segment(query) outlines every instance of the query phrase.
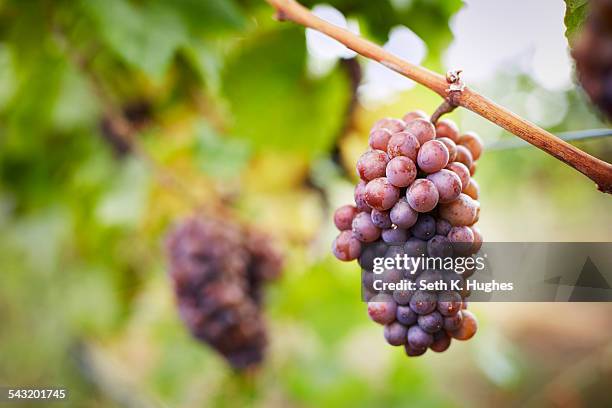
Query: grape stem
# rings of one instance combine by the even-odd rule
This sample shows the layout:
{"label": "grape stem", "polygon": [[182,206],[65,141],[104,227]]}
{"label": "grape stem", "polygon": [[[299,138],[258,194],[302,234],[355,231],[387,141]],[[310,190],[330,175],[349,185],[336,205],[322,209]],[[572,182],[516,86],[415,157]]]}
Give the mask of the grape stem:
{"label": "grape stem", "polygon": [[[454,104],[465,108],[494,123],[577,170],[596,183],[600,191],[612,194],[612,165],[589,154],[568,143],[467,87],[463,87],[460,92],[452,92]],[[361,55],[378,62],[390,69],[430,89],[445,99],[449,97],[449,86],[445,77],[424,67],[410,63],[386,51],[381,47],[345,29],[329,23],[312,14],[309,10],[294,0],[267,0],[276,10],[276,18],[281,21],[290,21],[318,31],[336,40]]]}

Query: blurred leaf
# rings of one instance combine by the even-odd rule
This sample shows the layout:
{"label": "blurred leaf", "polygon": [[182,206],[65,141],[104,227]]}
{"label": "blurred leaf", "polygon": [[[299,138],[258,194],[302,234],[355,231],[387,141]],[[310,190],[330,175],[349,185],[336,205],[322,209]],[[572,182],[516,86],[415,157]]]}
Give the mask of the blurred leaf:
{"label": "blurred leaf", "polygon": [[215,32],[226,29],[243,29],[246,23],[246,20],[232,0],[176,0],[169,2],[162,0],[161,3],[167,4],[171,4],[172,8],[176,9],[193,31],[206,33]]}
{"label": "blurred leaf", "polygon": [[223,138],[218,134],[206,123],[202,122],[197,126],[196,135],[196,158],[200,168],[210,175],[220,178],[235,176],[239,174],[246,164],[250,156],[250,149],[245,141],[227,137]]}
{"label": "blurred leaf", "polygon": [[308,155],[318,154],[330,148],[343,123],[347,104],[349,99],[349,86],[347,78],[337,70],[321,80],[313,80],[306,77],[305,66],[305,45],[303,30],[292,27],[277,31],[261,34],[248,43],[240,51],[227,65],[223,78],[224,91],[228,98],[235,118],[234,134],[251,139],[254,147],[258,149],[273,149],[277,148],[302,152]]}
{"label": "blurred leaf", "polygon": [[575,37],[575,36],[580,30],[588,14],[588,0],[565,0],[566,6],[566,11],[564,20],[566,27],[566,36],[571,43]]}

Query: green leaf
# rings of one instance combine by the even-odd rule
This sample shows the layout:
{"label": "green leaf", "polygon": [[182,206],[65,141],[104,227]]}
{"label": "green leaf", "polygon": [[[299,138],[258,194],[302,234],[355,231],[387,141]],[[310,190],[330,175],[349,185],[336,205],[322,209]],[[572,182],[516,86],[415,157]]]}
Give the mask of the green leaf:
{"label": "green leaf", "polygon": [[224,138],[219,135],[206,123],[202,122],[197,126],[196,135],[196,159],[201,169],[212,176],[221,178],[234,176],[238,175],[247,163],[250,156],[250,149],[246,142],[242,140],[231,138]]}
{"label": "green leaf", "polygon": [[164,0],[161,2],[166,4],[170,3],[194,32],[203,33],[209,33],[229,29],[240,29],[244,28],[246,24],[246,20],[232,0],[175,0],[171,2]]}
{"label": "green leaf", "polygon": [[108,0],[103,2],[84,1],[84,7],[97,24],[100,34],[107,45],[130,65],[140,69],[155,78],[159,78],[165,71],[172,59],[177,48],[188,41],[188,36],[182,19],[172,7],[156,2],[144,6],[138,7],[124,0]]}
{"label": "green leaf", "polygon": [[348,80],[340,70],[335,70],[325,78],[314,80],[307,77],[305,68],[306,54],[303,30],[291,27],[254,36],[253,40],[241,47],[239,53],[229,60],[223,78],[223,89],[229,101],[235,120],[233,134],[250,139],[255,149],[267,149],[274,148],[302,152],[308,155],[318,154],[330,148],[345,119],[345,113],[349,97],[349,87]]}
{"label": "green leaf", "polygon": [[566,36],[571,43],[577,34],[581,29],[588,14],[588,0],[565,0],[566,6],[566,11],[564,21],[566,28]]}

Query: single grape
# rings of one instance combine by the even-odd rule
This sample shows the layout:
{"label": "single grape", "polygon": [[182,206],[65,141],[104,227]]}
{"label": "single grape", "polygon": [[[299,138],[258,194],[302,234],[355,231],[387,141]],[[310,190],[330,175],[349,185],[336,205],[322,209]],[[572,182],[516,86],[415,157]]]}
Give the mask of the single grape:
{"label": "single grape", "polygon": [[475,132],[467,132],[459,138],[459,143],[467,148],[471,153],[474,161],[478,160],[482,152],[483,148],[483,143],[480,137]]}
{"label": "single grape", "polygon": [[390,296],[386,295],[377,295],[368,302],[368,314],[372,320],[378,323],[383,325],[388,324],[394,321],[397,309],[397,305]]}
{"label": "single grape", "polygon": [[[400,305],[404,306],[409,304],[410,299],[414,291],[410,290],[395,290],[393,293],[393,297],[396,302]],[[400,307],[399,305],[396,317],[398,321],[399,321],[403,324],[407,324],[402,321],[401,321],[399,317],[400,311]],[[407,325],[412,324],[411,322]],[[408,306],[408,310],[410,310],[409,308]]]}
{"label": "single grape", "polygon": [[410,308],[415,312],[420,315],[431,313],[436,308],[437,298],[436,294],[428,291],[417,290],[412,296],[410,300]]}
{"label": "single grape", "polygon": [[477,182],[472,178],[471,177],[468,183],[467,188],[465,188],[463,192],[465,193],[475,200],[478,200],[479,196],[479,186]]}
{"label": "single grape", "polygon": [[415,348],[410,345],[410,344],[407,343],[404,345],[406,354],[410,357],[414,357],[422,355],[427,351],[427,348]]}
{"label": "single grape", "polygon": [[431,215],[427,214],[420,214],[417,221],[411,229],[410,232],[415,237],[426,241],[430,239],[435,235],[436,229],[436,221]]}
{"label": "single grape", "polygon": [[414,163],[417,159],[417,155],[420,145],[417,138],[413,134],[406,132],[401,132],[393,135],[389,141],[387,149],[389,157],[392,158],[400,156],[404,156],[410,158]]}
{"label": "single grape", "polygon": [[461,324],[459,328],[448,333],[454,338],[458,340],[467,340],[473,337],[477,330],[478,326],[477,320],[473,314],[467,310],[463,310],[461,313],[463,317]]}
{"label": "single grape", "polygon": [[373,209],[371,213],[371,219],[374,225],[379,228],[384,229],[391,228],[392,224],[389,213],[389,211],[381,211]]}
{"label": "single grape", "polygon": [[433,140],[436,135],[436,131],[434,126],[429,120],[425,119],[414,119],[406,124],[405,131],[411,133],[416,137],[419,142],[421,146],[428,141]]}
{"label": "single grape", "polygon": [[446,137],[452,140],[457,144],[459,137],[459,131],[457,126],[453,120],[447,119],[442,119],[437,122],[435,127],[436,131],[437,138]]}
{"label": "single grape", "polygon": [[402,119],[407,123],[413,120],[418,119],[429,119],[428,115],[424,111],[420,110],[417,110],[406,113]]}
{"label": "single grape", "polygon": [[340,231],[349,230],[352,228],[352,222],[358,211],[356,207],[351,205],[345,205],[340,207],[335,211],[334,216],[334,224]]}
{"label": "single grape", "polygon": [[436,235],[428,241],[427,246],[427,252],[430,257],[437,257],[442,258],[451,257],[453,254],[453,248],[451,243],[447,237],[440,235]]}
{"label": "single grape", "polygon": [[447,149],[449,153],[449,163],[454,161],[456,156],[456,143],[452,140],[450,138],[444,137],[440,137],[442,138],[437,138],[435,139],[443,143]]}
{"label": "single grape", "polygon": [[462,299],[458,292],[452,291],[444,291],[440,293],[439,292],[438,297],[437,309],[443,316],[452,316],[457,314],[461,309],[462,303]]}
{"label": "single grape", "polygon": [[367,182],[361,181],[356,185],[354,192],[354,199],[358,210],[364,212],[369,212],[372,210],[365,200],[365,194]]}
{"label": "single grape", "polygon": [[430,180],[424,179],[416,179],[407,190],[406,195],[407,202],[415,211],[423,213],[428,212],[434,209],[438,203],[439,195],[437,188]]}
{"label": "single grape", "polygon": [[470,254],[473,246],[474,240],[474,236],[473,232],[471,228],[467,226],[456,226],[458,227],[453,227],[447,236],[448,240],[452,243],[452,247],[456,254],[465,256]]}
{"label": "single grape", "polygon": [[418,324],[420,328],[429,333],[434,333],[440,330],[443,326],[443,317],[438,311],[434,311],[426,315],[420,315],[418,318]]}
{"label": "single grape", "polygon": [[469,168],[470,176],[474,176],[477,167],[477,163],[475,162],[473,162]]}
{"label": "single grape", "polygon": [[383,128],[388,129],[391,133],[395,133],[403,131],[405,127],[405,123],[403,120],[387,117],[377,121],[372,128],[371,132]]}
{"label": "single grape", "polygon": [[398,228],[391,228],[382,230],[382,234],[381,234],[383,241],[389,244],[402,244],[406,242],[408,238],[409,234],[406,229]]}
{"label": "single grape", "polygon": [[412,227],[417,221],[418,217],[418,213],[410,206],[405,198],[402,198],[394,205],[390,212],[390,218],[391,222],[400,228],[406,229]]}
{"label": "single grape", "polygon": [[445,145],[441,142],[437,140],[430,140],[422,144],[418,152],[417,159],[417,164],[422,171],[429,173],[434,173],[444,168],[448,164],[449,158],[449,153]]}
{"label": "single grape", "polygon": [[426,254],[427,242],[423,240],[414,237],[409,238],[404,246],[405,253],[409,256],[418,257]]}
{"label": "single grape", "polygon": [[354,237],[360,241],[368,243],[376,241],[380,236],[381,230],[373,224],[369,213],[361,212],[355,216],[352,225],[352,230]]}
{"label": "single grape", "polygon": [[387,164],[389,159],[386,153],[380,150],[373,150],[365,153],[358,159],[356,167],[357,173],[363,181],[369,181],[379,177],[383,177],[385,174]]}
{"label": "single grape", "polygon": [[409,306],[403,305],[399,305],[401,306],[397,306],[396,317],[397,321],[404,325],[409,326],[414,324],[417,322],[418,316]]}
{"label": "single grape", "polygon": [[439,217],[436,221],[436,234],[438,235],[447,236],[450,231],[452,227],[452,226],[447,220],[440,218]]}
{"label": "single grape", "polygon": [[479,228],[475,226],[471,226],[472,231],[474,235],[474,241],[471,252],[473,253],[477,253],[480,249],[482,245],[483,241],[483,237],[481,232]]}
{"label": "single grape", "polygon": [[463,163],[468,169],[472,166],[473,162],[473,159],[471,153],[465,146],[461,145],[457,145],[457,151],[455,161]]}
{"label": "single grape", "polygon": [[403,156],[397,156],[389,161],[386,168],[386,176],[390,183],[397,187],[407,187],[416,179],[417,171],[415,164],[410,158]]}
{"label": "single grape", "polygon": [[410,346],[416,349],[427,348],[432,344],[433,340],[433,336],[425,331],[417,325],[413,325],[408,329],[407,334],[407,341]]}
{"label": "single grape", "polygon": [[373,150],[387,151],[387,146],[389,141],[393,134],[388,129],[384,128],[380,128],[372,131],[369,136],[369,145]]}
{"label": "single grape", "polygon": [[457,162],[450,162],[446,167],[446,169],[450,170],[457,174],[461,181],[462,191],[464,191],[468,184],[470,179],[470,175],[469,170],[463,163]]}
{"label": "single grape", "polygon": [[443,328],[448,332],[452,332],[456,330],[461,327],[463,316],[462,317],[463,311],[464,310],[460,310],[460,311],[453,315],[444,317],[444,321]]}
{"label": "single grape", "polygon": [[395,346],[399,346],[405,344],[407,340],[407,328],[398,322],[394,322],[389,324],[385,325],[384,330],[384,336],[387,342],[391,345]]}
{"label": "single grape", "polygon": [[358,258],[361,252],[361,243],[355,238],[350,230],[346,230],[341,232],[336,238],[333,242],[332,246],[332,250],[334,254],[339,260],[344,261],[350,261]]}
{"label": "single grape", "polygon": [[433,342],[429,348],[435,352],[442,352],[446,351],[449,347],[451,343],[451,339],[449,335],[445,331],[441,330],[433,335]]}
{"label": "single grape", "polygon": [[479,206],[476,201],[475,201],[466,194],[461,193],[457,199],[449,203],[440,204],[439,215],[450,222],[454,226],[472,225],[476,217],[476,213]]}
{"label": "single grape", "polygon": [[458,198],[462,189],[461,181],[458,175],[454,172],[446,169],[441,170],[428,175],[427,179],[433,182],[438,192],[439,198],[439,203],[448,203]]}
{"label": "single grape", "polygon": [[380,177],[371,181],[366,185],[365,194],[365,202],[372,208],[381,211],[387,210],[394,206],[397,201],[398,201],[400,192],[398,188],[394,186],[384,177]]}

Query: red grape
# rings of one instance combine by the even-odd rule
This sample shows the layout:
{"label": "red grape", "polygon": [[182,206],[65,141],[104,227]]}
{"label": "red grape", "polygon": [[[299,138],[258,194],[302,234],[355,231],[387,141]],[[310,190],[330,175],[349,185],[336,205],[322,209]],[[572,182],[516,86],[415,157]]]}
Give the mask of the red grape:
{"label": "red grape", "polygon": [[393,322],[384,326],[384,336],[389,344],[395,346],[399,346],[405,344],[407,340],[407,328],[401,324],[397,322]]}
{"label": "red grape", "polygon": [[434,184],[430,180],[424,179],[416,179],[408,189],[406,193],[406,198],[408,203],[415,211],[424,213],[433,210],[436,206],[438,204],[439,194]]}
{"label": "red grape", "polygon": [[384,177],[386,168],[389,159],[386,153],[380,150],[373,150],[365,153],[358,159],[356,167],[358,175],[365,181],[369,181],[379,177]]}
{"label": "red grape", "polygon": [[345,205],[340,207],[335,211],[334,216],[334,224],[340,231],[349,230],[352,228],[352,222],[358,211],[356,207],[351,205]]}
{"label": "red grape", "polygon": [[465,193],[475,200],[477,200],[479,196],[479,186],[477,182],[473,179],[471,177],[467,186],[464,190]]}
{"label": "red grape", "polygon": [[452,140],[450,138],[444,137],[440,137],[442,138],[436,138],[436,139],[444,144],[449,152],[449,163],[454,161],[456,156],[456,143]]}
{"label": "red grape", "polygon": [[427,176],[427,179],[433,182],[437,189],[439,194],[439,203],[448,203],[458,198],[459,194],[461,194],[461,180],[457,174],[447,169],[443,169]]}
{"label": "red grape", "polygon": [[416,119],[411,121],[406,124],[405,131],[413,134],[417,139],[422,146],[426,142],[434,139],[436,135],[436,131],[434,126],[429,120],[425,119]]}
{"label": "red grape", "polygon": [[369,146],[373,149],[387,152],[387,146],[389,141],[393,134],[386,128],[382,128],[378,129],[372,131],[369,136]]}
{"label": "red grape", "polygon": [[371,213],[371,219],[374,225],[382,229],[386,229],[391,228],[392,224],[389,213],[389,211],[381,211],[373,209]]}
{"label": "red grape", "polygon": [[438,138],[442,137],[446,137],[452,140],[457,144],[459,137],[459,131],[457,126],[453,120],[447,119],[442,119],[437,122],[435,127],[436,129],[436,133]]}
{"label": "red grape", "polygon": [[363,181],[361,181],[355,186],[354,197],[357,209],[360,211],[371,212],[371,207],[366,203],[365,198],[366,187],[367,183]]}
{"label": "red grape", "polygon": [[391,133],[395,133],[403,131],[405,127],[405,123],[403,120],[392,118],[383,118],[376,122],[373,127],[371,131],[383,128],[388,129]]}
{"label": "red grape", "polygon": [[350,230],[346,230],[341,232],[334,241],[332,245],[332,250],[334,254],[339,260],[344,261],[350,261],[358,258],[361,252],[361,243],[355,238]]}
{"label": "red grape", "polygon": [[419,149],[420,145],[417,139],[413,134],[406,132],[401,132],[393,135],[389,141],[387,149],[390,159],[399,156],[405,156],[409,158],[414,162],[417,158],[417,153]]}
{"label": "red grape", "polygon": [[390,218],[393,223],[400,228],[406,229],[411,227],[417,222],[418,214],[408,203],[406,199],[402,198],[394,205],[390,212]]}
{"label": "red grape", "polygon": [[473,244],[472,249],[471,248],[472,253],[477,253],[480,249],[482,245],[483,239],[482,233],[481,232],[479,228],[474,226],[471,226],[472,231],[474,236],[474,240]]}
{"label": "red grape", "polygon": [[473,162],[473,160],[471,152],[465,146],[461,145],[457,145],[457,152],[455,160],[464,164],[468,169],[472,166]]}
{"label": "red grape", "polygon": [[425,112],[421,110],[417,110],[406,113],[403,118],[404,122],[408,123],[409,122],[416,119],[429,119],[429,117],[426,112]]}
{"label": "red grape", "polygon": [[452,226],[447,220],[440,218],[439,217],[436,221],[436,234],[440,235],[445,236],[449,233],[452,227]]}
{"label": "red grape", "polygon": [[460,226],[458,227],[453,227],[447,236],[449,240],[453,245],[453,248],[456,254],[461,255],[469,255],[472,249],[474,241],[474,236],[473,232],[470,227],[464,226]]}
{"label": "red grape", "polygon": [[449,203],[445,203],[440,205],[439,213],[441,217],[449,221],[454,226],[464,226],[473,224],[476,215],[478,204],[466,194],[461,193],[457,199]]}
{"label": "red grape", "polygon": [[462,311],[463,318],[460,327],[456,330],[450,332],[449,334],[454,338],[458,340],[467,340],[474,336],[477,330],[478,326],[477,320],[473,314],[467,310]]}
{"label": "red grape", "polygon": [[449,335],[445,331],[441,330],[434,334],[433,337],[434,338],[433,342],[429,348],[435,352],[443,352],[449,348],[451,343],[451,339]]}
{"label": "red grape", "polygon": [[380,211],[388,210],[398,201],[400,192],[398,188],[394,186],[384,177],[380,177],[371,181],[366,185],[365,194],[365,202],[371,207]]}
{"label": "red grape", "polygon": [[477,166],[477,163],[475,162],[473,162],[469,168],[470,174],[472,176],[474,176]]}
{"label": "red grape", "polygon": [[462,163],[456,161],[449,163],[446,167],[447,169],[452,171],[456,173],[460,178],[462,187],[462,191],[466,189],[469,182],[470,176],[469,169]]}
{"label": "red grape", "polygon": [[380,324],[387,324],[392,323],[395,319],[396,312],[397,308],[397,304],[393,301],[392,297],[384,295],[377,295],[368,302],[368,314],[372,320]]}
{"label": "red grape", "polygon": [[467,132],[459,138],[459,144],[465,146],[471,153],[474,161],[478,160],[482,152],[483,148],[483,143],[480,137],[474,132]]}
{"label": "red grape", "polygon": [[418,151],[417,162],[420,169],[428,173],[434,173],[444,168],[448,164],[449,156],[448,150],[444,144],[437,140],[431,140],[424,143]]}
{"label": "red grape", "polygon": [[369,243],[377,240],[380,236],[381,230],[374,225],[369,214],[365,212],[361,212],[354,217],[352,224],[352,230],[354,237],[363,242]]}
{"label": "red grape", "polygon": [[403,156],[397,156],[389,161],[386,168],[386,176],[390,183],[397,187],[407,187],[416,179],[417,171],[415,164],[410,158]]}

